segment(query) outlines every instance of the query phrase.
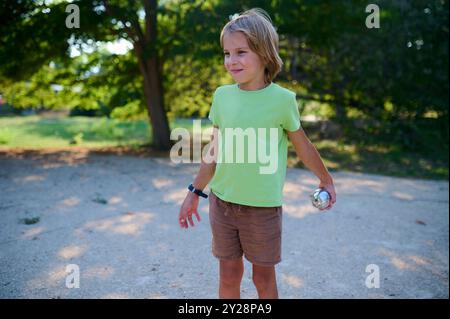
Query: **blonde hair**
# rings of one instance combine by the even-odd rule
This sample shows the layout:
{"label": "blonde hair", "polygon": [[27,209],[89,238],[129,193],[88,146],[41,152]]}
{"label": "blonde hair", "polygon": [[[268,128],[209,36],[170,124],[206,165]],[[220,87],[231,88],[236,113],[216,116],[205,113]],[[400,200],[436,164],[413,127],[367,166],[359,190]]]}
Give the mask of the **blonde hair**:
{"label": "blonde hair", "polygon": [[260,57],[265,65],[264,80],[266,83],[270,83],[281,70],[283,63],[278,53],[279,45],[279,38],[277,33],[267,12],[259,8],[253,8],[238,15],[236,14],[230,17],[231,20],[223,27],[220,36],[220,44],[223,49],[223,37],[234,32],[242,32],[246,38],[250,49]]}

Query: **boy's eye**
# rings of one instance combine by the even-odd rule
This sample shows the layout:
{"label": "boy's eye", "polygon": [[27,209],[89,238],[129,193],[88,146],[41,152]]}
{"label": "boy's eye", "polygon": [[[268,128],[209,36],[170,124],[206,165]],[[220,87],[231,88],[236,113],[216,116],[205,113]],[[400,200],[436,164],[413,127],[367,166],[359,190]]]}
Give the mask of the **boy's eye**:
{"label": "boy's eye", "polygon": [[[238,51],[238,54],[242,54],[246,52],[247,51]],[[230,54],[227,52],[225,52],[224,55],[227,56]]]}

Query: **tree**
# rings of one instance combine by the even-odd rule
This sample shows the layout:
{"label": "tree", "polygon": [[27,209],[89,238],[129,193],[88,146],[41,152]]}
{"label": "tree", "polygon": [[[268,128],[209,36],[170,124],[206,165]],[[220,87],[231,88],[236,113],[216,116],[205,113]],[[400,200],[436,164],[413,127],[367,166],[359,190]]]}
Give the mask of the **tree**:
{"label": "tree", "polygon": [[311,0],[278,0],[274,7],[275,21],[283,38],[289,40],[285,45],[286,59],[290,70],[285,74],[287,80],[296,80],[302,84],[308,93],[308,97],[333,104],[336,110],[336,118],[340,121],[345,121],[348,108],[358,109],[365,117],[381,120],[417,120],[429,111],[437,112],[440,118],[448,118],[448,1],[435,1],[428,3],[421,1],[379,1],[381,28],[368,29],[365,24],[367,1],[347,0],[332,2],[319,2]]}
{"label": "tree", "polygon": [[[164,98],[163,76],[162,72],[165,58],[184,50],[187,54],[195,49],[200,38],[194,39],[195,32],[187,26],[191,23],[196,23],[201,26],[200,22],[212,19],[211,10],[205,10],[206,15],[202,17],[199,13],[201,7],[210,8],[210,3],[203,1],[172,1],[159,6],[157,0],[145,0],[133,2],[122,0],[81,0],[71,2],[80,8],[81,29],[68,29],[63,24],[67,15],[65,8],[68,3],[37,1],[5,1],[0,5],[0,18],[8,25],[0,30],[0,76],[8,79],[23,80],[37,72],[40,68],[54,60],[68,61],[69,39],[79,43],[125,39],[131,41],[143,84],[144,98],[152,128],[153,147],[160,150],[168,150],[171,146],[169,129]],[[160,34],[159,25],[163,25],[168,34]]]}
{"label": "tree", "polygon": [[[336,119],[345,127],[350,110],[373,123],[399,123],[413,123],[431,114],[437,114],[438,120],[448,120],[448,0],[436,1],[426,4],[421,0],[379,1],[381,29],[368,29],[365,24],[367,2],[360,0],[325,1],[307,0],[282,0],[236,1],[226,0],[194,1],[176,0],[156,1],[144,0],[131,2],[123,0],[81,0],[72,2],[80,7],[81,29],[69,29],[64,27],[66,3],[58,1],[9,1],[0,2],[0,21],[4,22],[0,31],[0,79],[26,79],[51,62],[73,64],[68,53],[68,40],[77,44],[125,39],[133,44],[132,54],[119,57],[95,54],[91,62],[101,64],[100,73],[84,78],[72,74],[72,83],[109,91],[106,98],[111,107],[141,103],[145,106],[153,128],[154,146],[165,150],[170,146],[167,113],[170,109],[184,115],[205,114],[209,108],[207,92],[211,92],[221,81],[224,72],[219,44],[219,34],[229,15],[254,7],[261,7],[269,12],[280,36],[280,55],[285,63],[284,68],[276,80],[285,81],[297,90],[299,98],[319,100],[335,107]],[[94,98],[98,92],[92,90],[86,94]],[[448,141],[448,124],[442,126],[446,132]]]}

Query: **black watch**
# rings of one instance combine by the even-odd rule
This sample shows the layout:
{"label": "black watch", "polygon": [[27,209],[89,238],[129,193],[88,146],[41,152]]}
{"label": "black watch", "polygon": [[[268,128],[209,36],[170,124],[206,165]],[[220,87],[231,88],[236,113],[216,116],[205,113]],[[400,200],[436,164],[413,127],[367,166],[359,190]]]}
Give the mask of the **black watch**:
{"label": "black watch", "polygon": [[192,183],[188,186],[189,191],[190,191],[194,193],[199,196],[206,198],[208,198],[208,195],[204,193],[200,190],[199,189],[195,189]]}

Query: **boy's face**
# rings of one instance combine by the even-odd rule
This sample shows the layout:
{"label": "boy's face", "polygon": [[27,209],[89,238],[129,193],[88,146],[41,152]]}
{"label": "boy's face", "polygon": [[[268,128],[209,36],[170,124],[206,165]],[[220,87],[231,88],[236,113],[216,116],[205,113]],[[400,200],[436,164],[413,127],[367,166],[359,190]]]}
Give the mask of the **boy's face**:
{"label": "boy's face", "polygon": [[254,52],[250,50],[245,35],[241,32],[233,32],[233,33],[225,35],[223,39],[224,53],[224,64],[226,69],[237,83],[242,84],[261,81],[264,82],[264,65],[261,58]]}

